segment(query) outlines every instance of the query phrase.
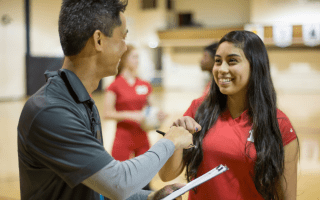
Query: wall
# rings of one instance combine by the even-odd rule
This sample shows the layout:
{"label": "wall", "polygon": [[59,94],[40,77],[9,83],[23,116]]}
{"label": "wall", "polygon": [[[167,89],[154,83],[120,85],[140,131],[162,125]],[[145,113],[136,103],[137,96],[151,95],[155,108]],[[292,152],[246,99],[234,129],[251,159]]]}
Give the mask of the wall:
{"label": "wall", "polygon": [[207,27],[217,27],[221,26],[224,27],[235,26],[248,23],[250,19],[250,12],[248,12],[250,9],[250,1],[246,0],[196,0],[198,1],[190,0],[175,0],[174,5],[176,12],[192,12],[194,16],[194,20],[202,24]]}
{"label": "wall", "polygon": [[[25,60],[26,42],[24,1],[18,0],[0,0],[0,17],[7,13],[13,21],[8,25],[0,24],[0,61],[1,65],[0,70],[0,99],[6,100],[7,99],[18,99],[24,97],[26,94],[26,77]],[[31,53],[32,56],[63,56],[63,55],[60,45],[58,33],[58,16],[61,4],[61,0],[50,1],[50,2],[43,0],[35,0],[30,1],[31,13],[30,41]]]}
{"label": "wall", "polygon": [[63,56],[63,52],[60,43],[58,31],[58,25],[59,13],[61,6],[62,0],[54,0],[49,1],[45,0],[30,0],[31,12],[31,17],[30,21],[31,25],[30,30],[31,56],[49,56],[53,57],[57,56],[59,57]]}
{"label": "wall", "polygon": [[[207,26],[221,26],[229,24],[231,27],[230,19],[238,20],[242,12],[243,14],[241,19],[238,23],[245,23],[249,14],[250,17],[250,23],[259,23],[265,25],[272,25],[279,22],[283,22],[300,25],[306,23],[320,23],[320,2],[301,0],[253,0],[244,2],[212,1],[199,0],[196,4],[190,0],[176,0],[176,12],[190,11],[194,12],[196,21],[201,22]],[[268,51],[273,74],[274,83],[278,92],[287,93],[320,93],[320,53],[319,49],[309,48],[291,49],[287,49],[270,50]],[[168,64],[167,68],[166,79],[172,80],[165,82],[167,87],[183,89],[187,85],[186,89],[195,88],[200,88],[206,78],[204,74],[199,71],[199,61],[201,57],[201,50],[195,52],[190,47],[188,51],[178,51],[168,50],[164,60]],[[189,79],[200,81],[190,83]],[[243,6],[237,6],[238,2]],[[229,13],[235,13],[235,15],[227,14]]]}
{"label": "wall", "polygon": [[[162,29],[166,27],[166,20],[165,0],[158,1],[157,9],[153,9],[141,10],[141,0],[130,0],[126,9],[125,14],[127,22],[128,34],[126,40],[127,44],[132,44],[136,46],[138,50],[139,54],[139,61],[138,76],[145,80],[151,81],[155,74],[155,65],[153,57],[154,57],[152,48],[149,47],[151,45],[159,43],[159,39],[157,35],[157,30]],[[105,87],[113,81],[114,77],[109,77],[104,79],[103,87]]]}
{"label": "wall", "polygon": [[[277,90],[284,93],[320,93],[320,49],[309,48],[291,49],[273,50],[268,51],[271,65],[273,70],[274,83]],[[275,0],[251,0],[251,23],[259,23],[265,25],[272,25],[281,22],[296,25],[302,25],[306,23],[316,23],[320,24],[320,2],[303,0],[285,0],[281,1]]]}
{"label": "wall", "polygon": [[309,93],[320,94],[320,49],[315,50],[311,49],[302,49],[300,50],[274,50],[268,51],[270,62],[272,69],[273,80],[275,87],[278,92],[291,94],[296,93]]}
{"label": "wall", "polygon": [[125,14],[128,20],[128,31],[129,29],[128,38],[128,43],[133,43],[138,47],[139,53],[139,75],[140,77],[149,81],[154,77],[155,69],[155,65],[153,57],[153,52],[150,45],[159,43],[159,39],[157,35],[157,29],[163,29],[166,25],[165,19],[166,15],[165,5],[165,1],[158,1],[157,8],[153,9],[141,10],[141,0],[130,0],[127,8]]}
{"label": "wall", "polygon": [[202,56],[203,48],[178,47],[165,47],[163,53],[163,82],[164,87],[166,90],[195,91],[202,91],[205,85],[209,78],[209,74],[201,71],[200,66],[200,61]]}
{"label": "wall", "polygon": [[[1,65],[0,72],[0,98],[18,98],[22,97],[26,94],[25,65],[25,30],[24,7],[23,1],[19,0],[0,0],[0,16],[9,12],[13,19],[12,23],[6,26],[0,24],[0,61]],[[150,43],[159,43],[156,31],[164,28],[166,24],[165,19],[165,1],[158,1],[158,5],[157,9],[145,10],[140,10],[140,0],[130,0],[125,14],[127,17],[129,32],[127,42],[136,45],[140,54],[140,61],[139,74],[142,78],[150,81],[154,74],[154,67],[153,54],[152,50],[149,46]],[[47,57],[64,56],[60,44],[58,32],[58,18],[62,0],[31,0],[31,25],[30,29],[31,55],[34,56]]]}
{"label": "wall", "polygon": [[[281,1],[275,0],[241,0],[237,1],[229,0],[222,1],[214,0],[197,0],[196,5],[194,0],[175,0],[175,12],[193,11],[196,22],[200,22],[208,26],[224,26],[238,24],[243,24],[249,21],[253,23],[272,24],[280,20],[297,24],[301,24],[304,22],[319,22],[320,18],[320,6],[319,2],[307,2],[304,0],[285,0]],[[0,0],[0,17],[7,13],[13,19],[12,23],[5,26],[0,23],[0,99],[7,98],[19,98],[25,95],[25,62],[24,58],[25,50],[25,32],[24,9],[23,1],[19,0]],[[167,16],[165,5],[165,1],[158,1],[158,9],[146,10],[140,10],[140,0],[130,0],[125,14],[127,18],[129,32],[127,42],[137,45],[140,55],[140,60],[139,73],[142,78],[149,80],[154,76],[154,67],[153,52],[149,45],[151,43],[156,43],[159,41],[156,31],[159,29],[164,29],[167,25],[165,20]],[[31,52],[33,56],[62,56],[62,51],[60,45],[58,34],[58,16],[62,0],[32,0],[31,5]],[[165,70],[164,75],[168,87],[187,88],[192,86],[200,88],[203,82],[193,84],[189,81],[191,77],[196,80],[208,78],[199,70],[199,61],[201,57],[201,50],[197,52],[174,52],[168,60],[174,65],[168,66],[164,66]],[[298,60],[297,55],[294,51],[278,51],[270,54],[271,63],[276,72],[286,73],[284,68],[289,69],[292,64],[282,64],[289,61],[295,66],[299,66],[293,68],[296,74],[291,77],[298,75],[299,68],[312,69],[313,76],[318,73],[320,68],[318,60],[312,62],[315,64],[310,64],[307,58]],[[315,59],[319,57],[319,50],[312,51],[308,50],[302,50],[303,54]],[[186,75],[190,73],[192,77]]]}
{"label": "wall", "polygon": [[250,15],[250,21],[253,23],[259,23],[267,25],[271,25],[277,22],[285,22],[300,25],[306,23],[320,23],[320,1],[300,0],[251,0]]}
{"label": "wall", "polygon": [[[168,25],[166,21],[167,17],[170,16],[166,8],[166,1],[159,0],[156,9],[144,10],[139,9],[141,1],[137,0],[130,0],[125,13],[127,20],[127,25],[129,30],[127,43],[132,43],[138,47],[140,57],[139,72],[140,77],[149,81],[155,76],[155,65],[153,57],[153,52],[149,45],[153,43],[158,43],[159,39],[156,32],[160,29],[165,29]],[[207,0],[197,0],[197,2],[190,0],[174,0],[174,13],[190,11],[194,12],[195,21],[203,23],[206,27],[213,26],[230,26],[241,25],[249,22],[250,15],[248,11],[250,6],[249,1],[245,0],[234,1],[232,0],[217,1]],[[199,67],[199,63],[202,53],[202,49],[199,51],[173,51],[164,49],[162,78],[165,89],[194,90],[201,90],[208,78],[208,74],[202,72]],[[113,77],[104,79],[104,86],[108,85],[113,79]],[[232,15],[227,15],[224,13],[232,13]],[[190,81],[190,79],[195,80],[197,81]]]}
{"label": "wall", "polygon": [[[203,47],[190,47],[192,48],[182,46],[189,46],[185,44],[179,44],[181,47],[165,47],[163,59],[164,66],[163,75],[165,89],[174,90],[185,90],[202,91],[210,76],[207,72],[202,72],[200,68],[200,60],[202,56]],[[174,10],[175,14],[189,12],[193,13],[194,22],[198,24],[202,24],[203,27],[225,27],[240,26],[249,22],[250,18],[250,13],[247,11],[250,10],[250,1],[244,0],[240,0],[236,1],[232,0],[196,0],[198,1],[190,0],[174,0]],[[210,41],[209,43],[205,45],[210,45]]]}
{"label": "wall", "polygon": [[22,98],[25,94],[25,44],[25,31],[24,12],[24,8],[23,1],[19,0],[0,0],[0,18],[6,14],[12,19],[12,22],[6,25],[0,22],[0,89],[0,100]]}

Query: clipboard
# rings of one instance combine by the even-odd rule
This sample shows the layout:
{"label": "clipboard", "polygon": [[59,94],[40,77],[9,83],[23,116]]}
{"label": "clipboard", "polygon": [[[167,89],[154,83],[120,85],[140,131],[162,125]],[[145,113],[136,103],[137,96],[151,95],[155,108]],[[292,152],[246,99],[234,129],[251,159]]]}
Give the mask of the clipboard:
{"label": "clipboard", "polygon": [[228,167],[223,165],[220,165],[211,170],[199,177],[188,183],[188,184],[181,188],[175,191],[169,195],[164,198],[160,199],[163,200],[172,200],[182,195],[188,191],[209,180],[217,176],[218,175],[223,173],[228,170]]}

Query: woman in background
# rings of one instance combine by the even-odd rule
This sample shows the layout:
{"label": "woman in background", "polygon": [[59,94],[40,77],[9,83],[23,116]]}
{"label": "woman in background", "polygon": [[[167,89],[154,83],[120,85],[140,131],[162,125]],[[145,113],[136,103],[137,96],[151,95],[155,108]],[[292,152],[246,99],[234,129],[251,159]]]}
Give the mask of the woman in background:
{"label": "woman in background", "polygon": [[[117,77],[106,90],[105,101],[105,108],[104,115],[105,119],[110,119],[117,120],[117,127],[115,137],[111,154],[116,160],[123,161],[127,160],[135,156],[138,156],[145,153],[150,147],[146,131],[142,129],[141,125],[146,117],[143,110],[146,106],[150,105],[148,99],[152,91],[152,87],[148,82],[144,81],[137,77],[137,72],[139,61],[139,56],[136,48],[131,45],[127,45],[127,50],[123,55],[119,64]],[[165,117],[165,113],[159,112],[158,117],[159,121],[163,121]]]}
{"label": "woman in background", "polygon": [[199,148],[177,151],[173,155],[159,172],[162,181],[169,181],[181,174],[185,166],[188,181],[200,176],[221,164],[227,165],[229,170],[201,185],[189,192],[189,200],[200,199],[213,199],[230,200],[285,199],[296,200],[297,180],[298,141],[294,130],[287,116],[276,107],[276,95],[271,77],[268,55],[264,44],[256,34],[246,31],[234,31],[225,35],[220,41],[215,57],[215,63],[212,71],[214,79],[208,96],[194,100],[182,118],[174,122],[173,126],[182,126],[194,133],[196,126],[201,126],[201,130],[194,134],[194,144]]}

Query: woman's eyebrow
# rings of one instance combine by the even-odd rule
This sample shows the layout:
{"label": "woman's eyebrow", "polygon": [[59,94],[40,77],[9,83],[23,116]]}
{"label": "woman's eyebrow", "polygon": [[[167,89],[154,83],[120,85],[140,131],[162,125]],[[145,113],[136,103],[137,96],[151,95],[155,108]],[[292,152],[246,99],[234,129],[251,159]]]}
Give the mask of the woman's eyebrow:
{"label": "woman's eyebrow", "polygon": [[240,55],[236,54],[230,54],[226,57],[231,57],[235,56],[238,57],[242,57]]}
{"label": "woman's eyebrow", "polygon": [[[226,57],[231,57],[235,56],[238,57],[242,57],[240,55],[236,54],[230,54]],[[215,57],[220,57],[221,59],[221,56],[216,54]]]}

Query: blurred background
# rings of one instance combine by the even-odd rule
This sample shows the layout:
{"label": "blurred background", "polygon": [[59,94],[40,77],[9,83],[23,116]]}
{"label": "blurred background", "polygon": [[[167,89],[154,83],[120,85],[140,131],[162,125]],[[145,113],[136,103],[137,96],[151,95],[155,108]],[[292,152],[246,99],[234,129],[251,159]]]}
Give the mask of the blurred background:
{"label": "blurred background", "polygon": [[[174,120],[181,116],[189,106],[192,100],[201,96],[210,75],[201,71],[200,62],[204,47],[220,39],[223,35],[232,30],[249,30],[258,34],[266,44],[270,60],[273,80],[278,96],[278,107],[287,114],[297,132],[300,142],[300,157],[298,175],[298,200],[320,199],[320,158],[319,154],[320,132],[320,0],[156,0],[130,0],[125,14],[129,31],[126,43],[135,45],[139,52],[139,76],[151,83],[154,89],[151,101],[170,115],[160,129],[167,130]],[[58,37],[58,18],[62,0],[0,0],[0,162],[0,200],[9,199],[20,199],[16,131],[17,125],[22,108],[26,100],[45,83],[44,70],[58,70],[63,62],[63,54]],[[102,124],[106,150],[110,151],[112,147],[116,123],[111,120],[103,120]],[[101,114],[103,109],[104,88],[112,82],[115,77],[109,77],[102,80],[93,97]],[[150,184],[153,189],[158,189],[168,183],[163,183],[157,175]],[[154,131],[149,131],[149,138],[152,145],[161,137]],[[182,175],[172,182],[185,182],[184,176]]]}

